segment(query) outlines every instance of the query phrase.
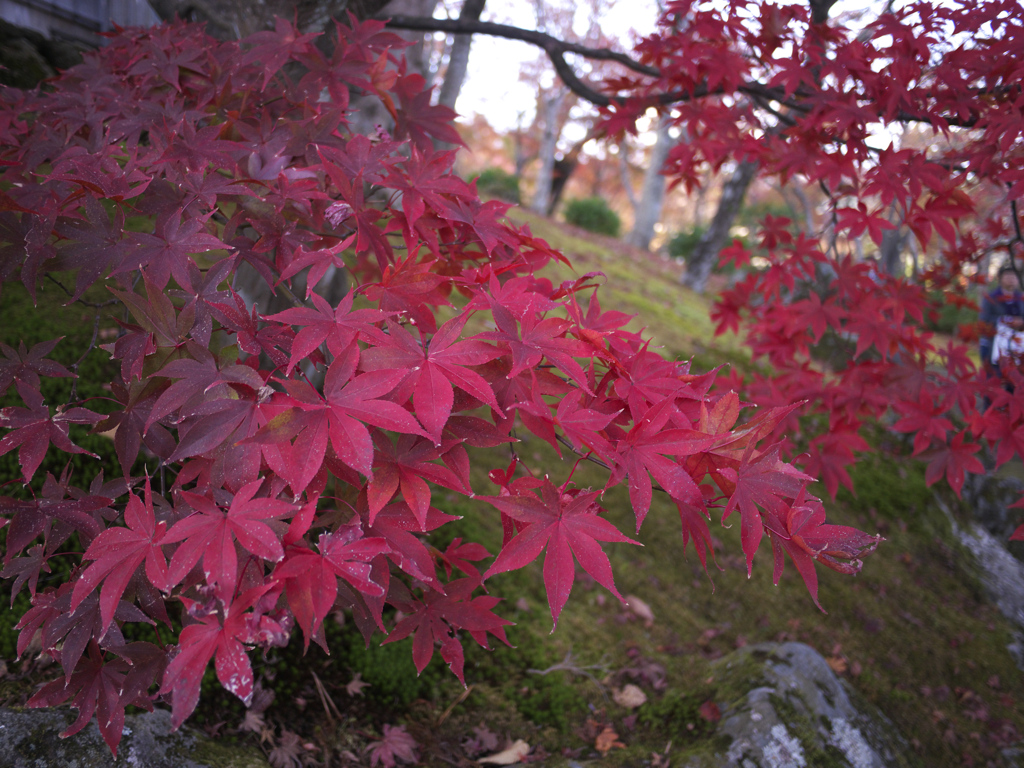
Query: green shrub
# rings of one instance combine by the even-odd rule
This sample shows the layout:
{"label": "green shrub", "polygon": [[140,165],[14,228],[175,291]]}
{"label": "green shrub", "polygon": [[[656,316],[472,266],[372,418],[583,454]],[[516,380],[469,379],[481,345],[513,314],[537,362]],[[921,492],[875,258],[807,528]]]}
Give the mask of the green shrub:
{"label": "green shrub", "polygon": [[960,325],[976,322],[979,317],[979,311],[968,307],[959,307],[952,304],[947,304],[941,292],[932,292],[929,296],[934,306],[938,307],[938,311],[933,315],[927,316],[925,326],[927,330],[947,335],[954,335]]}
{"label": "green shrub", "polygon": [[481,195],[494,197],[517,204],[521,202],[519,183],[519,177],[509,173],[499,168],[487,168],[476,177],[477,189]]}
{"label": "green shrub", "polygon": [[611,209],[603,198],[596,197],[579,199],[571,199],[566,205],[564,213],[565,219],[568,223],[594,233],[615,237],[619,234],[621,223],[618,215]]}

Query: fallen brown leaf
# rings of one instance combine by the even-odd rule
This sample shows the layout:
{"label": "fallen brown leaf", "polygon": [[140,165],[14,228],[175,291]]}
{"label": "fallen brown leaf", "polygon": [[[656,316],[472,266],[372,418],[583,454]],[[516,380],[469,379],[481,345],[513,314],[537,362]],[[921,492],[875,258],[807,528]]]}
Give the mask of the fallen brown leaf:
{"label": "fallen brown leaf", "polygon": [[480,758],[476,761],[481,764],[504,765],[512,765],[521,762],[524,757],[530,752],[531,747],[526,741],[519,739],[506,749],[492,755]]}
{"label": "fallen brown leaf", "polygon": [[827,662],[831,669],[837,674],[844,674],[848,668],[847,662],[843,657],[837,656],[831,656],[827,658]]}
{"label": "fallen brown leaf", "polygon": [[646,626],[652,626],[654,622],[655,618],[652,610],[648,604],[634,595],[627,595],[625,600],[631,612],[643,621]]}
{"label": "fallen brown leaf", "polygon": [[628,709],[634,709],[644,704],[647,700],[647,696],[638,686],[631,684],[627,684],[620,690],[615,690],[613,694],[613,699],[616,704]]}
{"label": "fallen brown leaf", "polygon": [[594,748],[603,756],[607,754],[612,748],[626,748],[626,745],[620,741],[618,735],[610,726],[606,726],[602,732],[596,738]]}

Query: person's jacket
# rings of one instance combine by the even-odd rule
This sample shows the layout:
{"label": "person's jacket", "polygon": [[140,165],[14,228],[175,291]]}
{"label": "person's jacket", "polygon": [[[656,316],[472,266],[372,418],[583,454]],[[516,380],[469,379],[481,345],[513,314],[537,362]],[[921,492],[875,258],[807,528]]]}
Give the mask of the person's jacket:
{"label": "person's jacket", "polygon": [[996,328],[1001,319],[1012,317],[1024,317],[1024,297],[1020,291],[1009,293],[1003,292],[1001,288],[997,289],[985,295],[983,300],[980,319],[993,329],[986,334],[990,336],[995,333]]}

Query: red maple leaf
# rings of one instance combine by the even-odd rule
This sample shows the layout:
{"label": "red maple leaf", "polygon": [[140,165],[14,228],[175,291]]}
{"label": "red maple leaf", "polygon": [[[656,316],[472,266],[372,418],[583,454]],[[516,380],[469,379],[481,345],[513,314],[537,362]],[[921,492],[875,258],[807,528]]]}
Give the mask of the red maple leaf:
{"label": "red maple leaf", "polygon": [[929,486],[944,476],[959,498],[965,479],[965,472],[984,473],[985,469],[980,460],[974,455],[980,448],[979,444],[965,442],[966,430],[958,432],[949,443],[942,441],[924,453],[922,457],[930,460],[925,473],[926,486]]}
{"label": "red maple leaf", "polygon": [[145,491],[145,503],[131,492],[124,514],[126,528],[107,528],[94,539],[83,556],[83,560],[95,560],[76,581],[70,606],[72,611],[102,582],[100,599],[101,621],[104,627],[109,626],[124,592],[139,566],[145,562],[145,573],[151,584],[159,589],[166,589],[167,566],[163,551],[158,544],[166,532],[166,524],[155,520],[150,482],[147,476]]}
{"label": "red maple leaf", "polygon": [[413,659],[418,671],[422,672],[433,656],[435,644],[440,643],[442,656],[465,686],[463,671],[463,650],[460,642],[453,634],[453,629],[463,629],[469,632],[486,648],[486,633],[492,633],[508,645],[503,628],[513,623],[496,615],[491,610],[499,600],[490,596],[470,597],[479,582],[475,579],[467,578],[454,581],[446,585],[444,593],[428,590],[424,592],[422,600],[397,600],[396,604],[405,615],[383,643],[395,642],[414,634]]}
{"label": "red maple leaf", "polygon": [[234,496],[226,509],[209,497],[186,491],[180,494],[185,507],[195,511],[178,522],[159,541],[160,545],[182,542],[175,551],[168,568],[166,584],[168,588],[178,584],[201,558],[208,585],[216,584],[219,596],[228,602],[235,592],[238,565],[235,540],[247,551],[261,558],[275,563],[283,559],[284,553],[279,537],[265,521],[285,517],[294,512],[296,508],[288,502],[270,498],[253,498],[263,485],[262,479],[245,484]]}
{"label": "red maple leaf", "polygon": [[63,337],[53,340],[36,344],[29,351],[21,341],[17,350],[0,342],[0,350],[6,359],[0,359],[0,396],[4,394],[12,382],[18,381],[37,391],[40,386],[40,376],[49,377],[70,377],[74,376],[62,365],[45,357],[61,341]]}
{"label": "red maple leaf", "polygon": [[933,437],[941,442],[945,441],[947,433],[954,429],[953,424],[942,415],[948,410],[942,402],[936,402],[932,394],[922,389],[918,403],[897,400],[892,406],[903,416],[891,427],[898,432],[914,433],[914,457],[924,451],[930,444]]}
{"label": "red maple leaf", "polygon": [[406,731],[404,726],[393,726],[385,724],[383,728],[383,735],[381,739],[373,742],[365,749],[370,757],[371,768],[380,763],[386,768],[394,768],[397,760],[409,763],[418,763],[418,756],[416,751],[417,743]]}
{"label": "red maple leaf", "polygon": [[850,527],[825,523],[825,511],[819,500],[801,490],[794,502],[778,512],[767,512],[765,518],[772,540],[774,560],[774,581],[777,585],[784,569],[783,551],[789,555],[805,583],[816,605],[821,609],[818,599],[818,584],[814,563],[819,562],[834,570],[848,574],[858,573],[862,564],[859,558],[872,552],[883,539],[879,536],[872,536]]}
{"label": "red maple leaf", "polygon": [[315,293],[309,295],[316,309],[303,307],[291,308],[263,319],[301,327],[292,343],[291,354],[286,374],[290,375],[295,366],[302,360],[310,356],[317,347],[326,342],[328,350],[335,356],[342,354],[355,339],[383,342],[386,338],[375,325],[386,317],[385,313],[375,309],[363,309],[353,310],[354,292],[350,292],[333,309],[322,297]]}
{"label": "red maple leaf", "polygon": [[81,407],[67,408],[59,405],[52,415],[41,394],[26,383],[18,382],[17,389],[27,408],[13,406],[0,409],[0,426],[12,430],[0,438],[0,457],[15,448],[19,448],[18,457],[24,483],[29,483],[41,463],[51,443],[59,449],[68,453],[85,454],[99,459],[95,454],[72,443],[69,436],[70,424],[87,424],[94,425],[104,418],[100,415]]}
{"label": "red maple leaf", "polygon": [[375,431],[373,438],[375,447],[373,476],[367,486],[367,497],[371,524],[380,510],[392,500],[396,491],[401,490],[402,497],[419,521],[424,522],[430,506],[431,492],[428,481],[462,493],[469,489],[468,476],[461,478],[447,466],[439,465],[433,462],[454,447],[449,441],[447,445],[435,446],[428,440],[413,435],[400,435],[396,446],[386,434]]}
{"label": "red maple leaf", "polygon": [[422,540],[410,531],[429,532],[450,521],[458,518],[440,511],[432,507],[428,509],[426,518],[420,522],[405,502],[395,502],[383,508],[375,517],[372,526],[368,522],[368,512],[361,511],[366,535],[383,538],[390,549],[386,556],[408,575],[440,591],[442,586],[436,577],[434,559]]}
{"label": "red maple leaf", "polygon": [[703,507],[702,495],[688,471],[680,464],[667,457],[673,455],[685,457],[705,451],[714,444],[715,439],[697,431],[686,429],[664,429],[674,409],[673,399],[669,398],[648,409],[643,417],[637,421],[628,434],[617,442],[619,464],[614,469],[609,483],[619,482],[624,474],[628,477],[630,498],[639,531],[650,507],[653,489],[651,477],[675,500]]}
{"label": "red maple leaf", "polygon": [[78,718],[59,735],[62,739],[80,732],[89,722],[95,712],[101,736],[116,759],[117,748],[124,731],[125,705],[121,700],[121,691],[129,666],[124,660],[104,661],[102,649],[93,640],[89,645],[89,651],[67,682],[61,678],[46,685],[31,697],[27,703],[28,707],[55,707],[72,698],[71,705],[78,710]]}
{"label": "red maple leaf", "polygon": [[377,346],[367,350],[361,357],[362,366],[366,370],[400,369],[406,372],[405,381],[411,388],[415,412],[435,444],[439,444],[444,427],[451,413],[454,400],[453,385],[500,412],[493,391],[488,383],[480,374],[468,367],[486,363],[500,355],[502,350],[477,339],[459,340],[459,336],[469,318],[467,312],[445,323],[428,339],[422,335],[418,341],[406,328],[396,323],[388,323],[389,334],[376,342]]}
{"label": "red maple leaf", "polygon": [[[251,640],[250,613],[246,613],[269,588],[270,584],[248,590],[233,601],[224,603],[223,620],[216,614],[205,615],[199,621],[184,628],[179,637],[180,651],[170,662],[165,670],[160,694],[170,696],[172,705],[171,727],[176,730],[192,712],[198,701],[202,679],[210,660],[215,658],[216,675],[224,688],[248,704],[253,694],[254,678],[245,643]],[[195,601],[181,597],[187,608],[196,605]]]}
{"label": "red maple leaf", "polygon": [[294,547],[287,549],[286,558],[274,570],[273,579],[284,582],[290,608],[303,632],[307,649],[311,638],[318,636],[321,623],[334,606],[338,592],[338,577],[342,578],[362,594],[383,597],[386,585],[377,584],[372,578],[371,559],[390,550],[382,537],[365,538],[359,525],[341,527],[337,532],[321,534],[317,547],[320,552]]}
{"label": "red maple leaf", "polygon": [[595,580],[622,600],[614,584],[611,566],[606,555],[597,542],[614,542],[639,543],[627,537],[601,516],[596,500],[600,493],[571,490],[565,487],[557,488],[546,478],[541,485],[541,498],[530,492],[522,495],[486,498],[489,502],[520,525],[520,531],[503,548],[485,575],[485,579],[495,574],[521,568],[537,559],[546,546],[547,550],[544,566],[544,581],[554,625],[572,589],[575,571],[574,558]]}
{"label": "red maple leaf", "polygon": [[763,537],[763,523],[759,508],[779,515],[787,500],[796,498],[807,482],[813,482],[812,478],[779,459],[779,446],[775,445],[755,458],[746,458],[737,468],[724,468],[720,472],[733,483],[735,488],[723,512],[723,522],[737,507],[741,514],[741,543],[746,556],[749,576],[752,569],[752,561]]}

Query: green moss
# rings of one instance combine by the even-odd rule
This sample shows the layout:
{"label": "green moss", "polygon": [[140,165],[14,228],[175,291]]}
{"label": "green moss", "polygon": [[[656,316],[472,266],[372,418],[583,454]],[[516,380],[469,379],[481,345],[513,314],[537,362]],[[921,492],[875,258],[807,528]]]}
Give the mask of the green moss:
{"label": "green moss", "polygon": [[668,733],[676,743],[680,744],[705,738],[714,733],[715,725],[701,715],[700,708],[703,703],[715,697],[712,692],[693,692],[687,693],[671,689],[663,697],[651,701],[640,709],[639,722],[650,729]]}
{"label": "green moss", "polygon": [[551,726],[563,734],[569,732],[570,726],[586,712],[586,701],[574,686],[561,680],[554,674],[543,676],[535,676],[515,692],[514,699],[518,711],[526,718],[539,725]]}
{"label": "green moss", "polygon": [[263,754],[254,747],[238,743],[231,743],[221,739],[198,739],[194,748],[186,755],[182,755],[182,759],[187,759],[212,768],[266,768],[269,764]]}
{"label": "green moss", "polygon": [[932,491],[925,485],[922,465],[911,461],[895,461],[880,453],[868,453],[860,456],[857,463],[848,469],[856,493],[841,487],[836,499],[853,510],[860,512],[873,511],[890,520],[900,519],[910,522],[924,514],[927,509],[935,510]]}

